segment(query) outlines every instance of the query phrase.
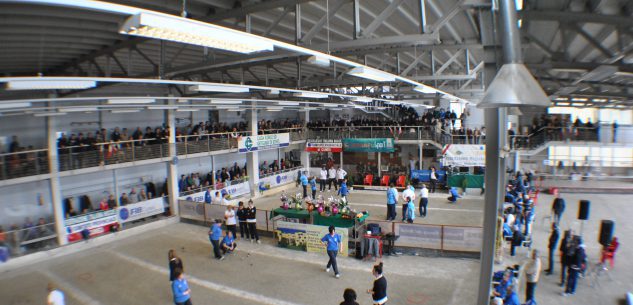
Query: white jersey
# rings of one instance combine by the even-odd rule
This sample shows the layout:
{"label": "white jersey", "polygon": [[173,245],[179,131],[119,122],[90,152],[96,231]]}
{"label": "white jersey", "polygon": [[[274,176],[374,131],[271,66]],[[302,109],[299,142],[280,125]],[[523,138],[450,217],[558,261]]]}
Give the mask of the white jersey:
{"label": "white jersey", "polygon": [[408,197],[412,199],[410,200],[415,200],[415,192],[409,188],[406,188],[402,193],[402,198],[405,202],[405,203],[407,202],[406,198]]}
{"label": "white jersey", "polygon": [[331,179],[335,179],[336,177],[336,170],[333,168],[332,168],[328,170],[328,178]]}
{"label": "white jersey", "polygon": [[225,210],[226,225],[236,225],[236,218],[235,211],[231,210],[232,211],[227,210],[226,212]]}
{"label": "white jersey", "polygon": [[347,172],[346,171],[342,169],[338,169],[336,172],[336,178],[339,179],[345,179],[345,177],[347,174]]}
{"label": "white jersey", "polygon": [[420,197],[423,198],[428,198],[429,196],[429,190],[425,187],[421,189],[420,193]]}
{"label": "white jersey", "polygon": [[323,168],[320,172],[320,177],[318,177],[322,180],[326,180],[327,178],[327,174],[328,174],[327,170],[323,170]]}

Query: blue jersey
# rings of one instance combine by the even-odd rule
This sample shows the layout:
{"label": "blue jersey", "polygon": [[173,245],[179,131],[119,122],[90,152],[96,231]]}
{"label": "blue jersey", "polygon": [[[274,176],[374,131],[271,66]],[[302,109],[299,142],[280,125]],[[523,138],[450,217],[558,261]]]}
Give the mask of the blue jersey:
{"label": "blue jersey", "polygon": [[387,192],[387,204],[396,204],[397,202],[398,191],[394,188],[389,188]]}
{"label": "blue jersey", "polygon": [[339,243],[341,243],[341,237],[340,235],[335,233],[334,235],[328,234],[325,235],[321,240],[322,242],[326,242],[327,244],[327,250],[330,251],[338,251],[339,249]]}
{"label": "blue jersey", "polygon": [[227,236],[224,237],[221,243],[228,246],[232,245],[234,241],[234,238],[227,235]]}
{"label": "blue jersey", "polygon": [[212,233],[210,236],[210,240],[220,240],[222,233],[221,225],[219,224],[213,224],[211,228]]}
{"label": "blue jersey", "polygon": [[308,184],[308,180],[306,176],[302,174],[300,177],[301,184],[304,186],[307,186]]}
{"label": "blue jersey", "polygon": [[313,179],[309,181],[309,183],[311,187],[312,190],[316,190],[317,188],[316,183],[316,179],[313,178]]}
{"label": "blue jersey", "polygon": [[186,291],[190,289],[189,288],[187,281],[183,278],[181,279],[175,279],[172,283],[172,291],[174,295],[174,302],[177,303],[182,303],[187,301],[190,297],[188,294],[185,294]]}
{"label": "blue jersey", "polygon": [[343,182],[338,192],[340,196],[347,196],[349,192],[347,186],[345,182]]}

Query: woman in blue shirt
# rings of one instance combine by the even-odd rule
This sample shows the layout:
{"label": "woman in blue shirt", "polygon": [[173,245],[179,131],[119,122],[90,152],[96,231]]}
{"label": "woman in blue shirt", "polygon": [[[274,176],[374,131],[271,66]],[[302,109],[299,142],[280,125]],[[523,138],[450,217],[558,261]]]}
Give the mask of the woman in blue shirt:
{"label": "woman in blue shirt", "polygon": [[329,257],[329,260],[325,271],[328,272],[330,271],[330,267],[333,267],[336,279],[340,277],[340,273],[338,271],[336,259],[337,253],[342,253],[342,249],[341,244],[342,240],[340,235],[335,233],[335,227],[330,225],[328,229],[330,234],[326,234],[321,240],[323,244],[327,246],[327,253]]}
{"label": "woman in blue shirt", "polygon": [[391,183],[389,188],[387,192],[387,221],[394,221],[397,215],[396,210],[397,199],[398,197],[398,193],[394,186],[394,183]]}
{"label": "woman in blue shirt", "polygon": [[409,223],[413,223],[413,222],[415,218],[415,207],[413,201],[414,200],[410,197],[406,197],[407,201],[406,217],[406,221]]}
{"label": "woman in blue shirt", "polygon": [[315,199],[316,197],[317,188],[316,183],[316,178],[313,176],[312,176],[309,181],[309,183],[311,187],[312,194],[312,198]]}
{"label": "woman in blue shirt", "polygon": [[341,184],[339,191],[338,189],[338,194],[345,199],[346,202],[347,200],[346,196],[347,196],[349,192],[347,186],[347,179],[345,179]]}
{"label": "woman in blue shirt", "polygon": [[191,299],[190,295],[191,291],[188,285],[188,283],[184,276],[182,269],[178,268],[174,270],[175,279],[172,283],[172,290],[174,297],[174,301],[175,305],[192,305]]}

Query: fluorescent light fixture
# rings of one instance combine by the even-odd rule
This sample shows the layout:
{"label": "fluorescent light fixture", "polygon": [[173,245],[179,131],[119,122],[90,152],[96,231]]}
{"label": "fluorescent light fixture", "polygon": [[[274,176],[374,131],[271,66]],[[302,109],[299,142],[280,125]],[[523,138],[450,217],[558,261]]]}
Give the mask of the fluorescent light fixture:
{"label": "fluorescent light fixture", "polygon": [[403,102],[395,101],[390,101],[386,102],[386,104],[391,105],[399,105],[403,104]]}
{"label": "fluorescent light fixture", "polygon": [[136,99],[132,98],[124,98],[120,99],[109,99],[107,103],[110,104],[147,104],[154,103],[156,99],[140,98]]}
{"label": "fluorescent light fixture", "polygon": [[364,103],[369,103],[373,101],[373,99],[372,98],[364,97],[354,97],[353,100],[357,102]]}
{"label": "fluorescent light fixture", "polygon": [[347,74],[363,78],[381,82],[388,82],[395,81],[395,76],[380,70],[367,67],[363,66],[359,66],[352,69]]}
{"label": "fluorescent light fixture", "polygon": [[187,99],[180,98],[176,100],[178,101],[176,102],[181,103],[185,103],[190,101]]}
{"label": "fluorescent light fixture", "polygon": [[568,106],[571,104],[568,102],[557,102],[556,105],[559,106]]}
{"label": "fluorescent light fixture", "polygon": [[210,101],[210,104],[242,104],[242,101],[240,100],[218,100],[214,99]]}
{"label": "fluorescent light fixture", "polygon": [[227,111],[234,112],[238,112],[242,111],[241,109],[237,108],[233,108],[231,109],[227,109]]}
{"label": "fluorescent light fixture", "polygon": [[273,43],[268,40],[260,38],[256,36],[215,25],[208,24],[194,20],[173,16],[160,15],[143,12],[128,18],[123,24],[119,30],[121,34],[125,34],[165,40],[242,53],[250,53],[264,51],[272,51],[274,47]]}
{"label": "fluorescent light fixture", "polygon": [[310,56],[307,60],[308,63],[319,66],[325,67],[329,67],[330,65],[330,60],[326,58],[320,56],[314,55],[316,56]]}
{"label": "fluorescent light fixture", "polygon": [[195,85],[189,87],[189,90],[193,91],[206,92],[216,92],[237,93],[242,93],[249,92],[249,88],[248,87],[224,85]]}
{"label": "fluorescent light fixture", "polygon": [[423,86],[417,86],[412,90],[426,94],[434,94],[438,92],[440,92],[439,91],[431,87],[422,85]]}
{"label": "fluorescent light fixture", "polygon": [[324,103],[323,106],[328,107],[338,107],[338,104],[334,104]]}
{"label": "fluorescent light fixture", "polygon": [[40,113],[34,113],[34,116],[36,117],[40,117],[57,116],[65,115],[68,113],[58,112],[42,112]]}
{"label": "fluorescent light fixture", "polygon": [[601,103],[609,101],[607,100],[609,99],[601,98],[594,98],[593,97],[592,102],[596,102]]}
{"label": "fluorescent light fixture", "polygon": [[364,109],[368,106],[360,105],[354,105],[353,107],[357,109]]}
{"label": "fluorescent light fixture", "polygon": [[274,95],[278,95],[280,92],[280,90],[275,89],[271,89],[270,91],[269,89],[269,94]]}
{"label": "fluorescent light fixture", "polygon": [[87,112],[98,111],[98,107],[73,107],[71,108],[61,108],[60,111],[63,112]]}
{"label": "fluorescent light fixture", "polygon": [[196,108],[180,108],[175,111],[180,112],[192,112],[199,111],[202,109]]}
{"label": "fluorescent light fixture", "polygon": [[584,102],[588,100],[587,98],[572,98],[571,101],[576,102]]}
{"label": "fluorescent light fixture", "polygon": [[283,106],[300,106],[300,103],[298,102],[285,101],[284,101],[277,102],[278,105]]}
{"label": "fluorescent light fixture", "polygon": [[295,97],[314,98],[318,98],[322,99],[327,98],[330,96],[326,93],[314,92],[299,92],[294,94]]}
{"label": "fluorescent light fixture", "polygon": [[115,109],[117,110],[113,110],[109,111],[112,113],[132,113],[139,112],[142,110],[140,109]]}
{"label": "fluorescent light fixture", "polygon": [[158,105],[154,106],[148,106],[147,109],[150,110],[174,110],[178,109],[178,106],[161,105]]}
{"label": "fluorescent light fixture", "polygon": [[265,109],[270,112],[275,112],[284,110],[283,107],[269,107]]}
{"label": "fluorescent light fixture", "polygon": [[558,101],[568,101],[568,98],[566,97],[557,97],[553,100]]}
{"label": "fluorescent light fixture", "polygon": [[20,108],[31,107],[31,103],[29,102],[11,103],[4,103],[0,102],[0,109]]}
{"label": "fluorescent light fixture", "polygon": [[585,104],[583,103],[574,103],[570,104],[573,106],[577,106],[577,107],[581,106],[585,106]]}
{"label": "fluorescent light fixture", "polygon": [[327,110],[334,111],[340,111],[344,109],[341,108],[331,108]]}
{"label": "fluorescent light fixture", "polygon": [[96,81],[84,80],[18,80],[14,80],[6,83],[6,90],[49,90],[60,89],[58,90],[67,89],[83,89],[92,88],[96,86]]}

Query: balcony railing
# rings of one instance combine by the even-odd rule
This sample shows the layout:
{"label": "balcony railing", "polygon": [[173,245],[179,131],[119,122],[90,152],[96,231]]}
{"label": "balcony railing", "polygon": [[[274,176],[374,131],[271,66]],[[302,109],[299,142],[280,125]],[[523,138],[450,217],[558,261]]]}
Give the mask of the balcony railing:
{"label": "balcony railing", "polygon": [[0,180],[13,179],[23,177],[49,173],[48,154],[48,149],[40,149],[38,150],[34,150],[12,153],[0,154]]}
{"label": "balcony railing", "polygon": [[0,233],[4,237],[2,242],[0,240],[0,246],[8,248],[9,254],[12,257],[49,249],[57,247],[56,233],[54,223],[46,223],[48,224],[36,225],[21,229],[14,227],[8,231]]}

